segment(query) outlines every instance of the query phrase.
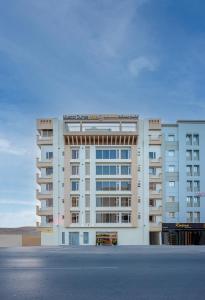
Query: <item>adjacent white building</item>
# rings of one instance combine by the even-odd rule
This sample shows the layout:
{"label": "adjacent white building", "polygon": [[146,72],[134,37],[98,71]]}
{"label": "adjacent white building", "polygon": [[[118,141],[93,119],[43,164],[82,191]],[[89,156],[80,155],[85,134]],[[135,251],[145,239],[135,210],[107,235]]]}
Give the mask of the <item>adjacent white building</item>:
{"label": "adjacent white building", "polygon": [[38,207],[37,205],[38,226],[41,231],[42,245],[90,245],[103,244],[136,245],[161,244],[162,218],[162,156],[161,147],[162,141],[160,120],[156,119],[148,120],[141,120],[137,115],[67,115],[60,119],[37,119],[37,144],[39,148],[39,154],[37,160],[37,182],[38,186],[37,193]]}

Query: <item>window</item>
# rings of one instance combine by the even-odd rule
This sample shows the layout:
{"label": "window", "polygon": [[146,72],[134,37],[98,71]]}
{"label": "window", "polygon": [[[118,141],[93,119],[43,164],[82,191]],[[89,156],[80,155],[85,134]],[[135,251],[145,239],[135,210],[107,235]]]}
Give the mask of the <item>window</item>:
{"label": "window", "polygon": [[193,153],[193,159],[195,160],[199,160],[199,150],[194,150]]}
{"label": "window", "polygon": [[53,152],[46,152],[46,159],[49,160],[53,159]]}
{"label": "window", "polygon": [[85,223],[90,223],[90,211],[85,211]]}
{"label": "window", "polygon": [[200,197],[198,196],[194,196],[193,199],[193,206],[196,207],[200,207]]}
{"label": "window", "polygon": [[200,190],[200,181],[199,180],[195,180],[194,183],[194,192],[199,192]]}
{"label": "window", "polygon": [[91,164],[87,163],[85,165],[85,174],[86,176],[90,175],[90,165]]}
{"label": "window", "polygon": [[75,196],[73,196],[72,195],[71,200],[72,207],[78,207],[79,205],[79,197]]}
{"label": "window", "polygon": [[200,212],[194,212],[194,222],[196,223],[200,223]]}
{"label": "window", "polygon": [[156,168],[154,167],[150,167],[149,170],[149,174],[152,175],[156,175]]}
{"label": "window", "polygon": [[174,157],[175,153],[175,151],[173,150],[168,150],[168,156],[170,157]]}
{"label": "window", "polygon": [[79,181],[71,181],[71,190],[74,191],[78,191],[79,189]]}
{"label": "window", "polygon": [[188,223],[192,223],[193,221],[193,212],[187,212],[186,216],[187,214],[187,221]]}
{"label": "window", "polygon": [[169,165],[168,168],[168,172],[175,172],[175,166],[173,165]]}
{"label": "window", "polygon": [[130,175],[131,171],[131,169],[130,165],[122,165],[121,168],[121,175]]}
{"label": "window", "polygon": [[149,152],[149,159],[156,159],[156,152]]}
{"label": "window", "polygon": [[169,212],[168,214],[170,218],[175,218],[175,212]]}
{"label": "window", "polygon": [[72,149],[72,159],[79,159],[79,149]]}
{"label": "window", "polygon": [[198,165],[194,165],[194,176],[199,176],[200,174],[200,166]]}
{"label": "window", "polygon": [[72,223],[79,223],[79,213],[73,213],[75,212],[71,213],[71,217]]}
{"label": "window", "polygon": [[175,181],[169,181],[169,187],[173,188],[174,186],[175,188]]}
{"label": "window", "polygon": [[85,189],[86,191],[90,191],[90,179],[85,179]]}
{"label": "window", "polygon": [[124,149],[122,150],[121,151],[121,159],[130,159],[130,150]]}
{"label": "window", "polygon": [[90,159],[90,148],[89,147],[85,147],[85,159]]}
{"label": "window", "polygon": [[119,150],[117,149],[104,149],[102,150],[96,150],[96,159],[118,159],[119,157]]}
{"label": "window", "polygon": [[119,223],[119,213],[114,213],[116,212],[111,213],[103,212],[97,212],[96,215],[96,223]]}
{"label": "window", "polygon": [[188,192],[192,192],[193,190],[193,188],[192,181],[189,181],[188,179],[187,184],[187,190]]}
{"label": "window", "polygon": [[41,132],[41,136],[44,137],[49,137],[53,136],[53,130],[42,130]]}
{"label": "window", "polygon": [[192,145],[192,135],[190,134],[186,134],[186,145]]}
{"label": "window", "polygon": [[83,243],[85,244],[89,244],[89,232],[83,232]]}
{"label": "window", "polygon": [[52,167],[48,167],[47,169],[46,167],[46,175],[48,176],[53,174],[53,168]]}
{"label": "window", "polygon": [[71,168],[72,171],[72,175],[79,175],[79,165],[72,165]]}
{"label": "window", "polygon": [[90,195],[85,195],[85,205],[86,207],[90,207]]}
{"label": "window", "polygon": [[168,202],[175,202],[175,196],[169,196],[168,198]]}
{"label": "window", "polygon": [[131,223],[131,213],[130,212],[128,213],[122,213],[121,216],[121,223]]}
{"label": "window", "polygon": [[193,145],[199,145],[199,134],[194,134],[193,137]]}
{"label": "window", "polygon": [[53,222],[53,216],[49,215],[51,216],[46,216],[46,223],[52,224]]}
{"label": "window", "polygon": [[187,196],[186,200],[187,206],[188,207],[192,207],[193,205],[193,200],[192,196]]}
{"label": "window", "polygon": [[53,191],[53,183],[47,183],[46,186],[46,191]]}
{"label": "window", "polygon": [[169,134],[168,137],[168,141],[170,142],[174,142],[175,140],[175,135]]}
{"label": "window", "polygon": [[186,160],[192,160],[192,150],[186,150]]}
{"label": "window", "polygon": [[121,207],[130,207],[131,205],[131,197],[121,197]]}
{"label": "window", "polygon": [[121,181],[121,190],[124,191],[130,191],[131,189],[131,181]]}
{"label": "window", "polygon": [[152,191],[156,191],[156,183],[152,182],[150,182],[149,185],[149,190]]}
{"label": "window", "polygon": [[192,176],[192,165],[187,165],[186,168],[186,172],[187,176]]}
{"label": "window", "polygon": [[97,197],[96,200],[96,207],[118,207],[119,205],[119,197]]}
{"label": "window", "polygon": [[62,244],[65,244],[65,232],[62,232]]}

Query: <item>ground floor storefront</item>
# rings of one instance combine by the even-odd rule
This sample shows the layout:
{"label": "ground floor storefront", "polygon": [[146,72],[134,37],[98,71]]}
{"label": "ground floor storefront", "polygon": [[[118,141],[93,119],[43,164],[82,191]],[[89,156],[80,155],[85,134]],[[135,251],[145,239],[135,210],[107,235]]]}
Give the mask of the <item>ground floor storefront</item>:
{"label": "ground floor storefront", "polygon": [[205,224],[203,223],[163,223],[162,226],[162,242],[163,244],[172,245],[205,245]]}

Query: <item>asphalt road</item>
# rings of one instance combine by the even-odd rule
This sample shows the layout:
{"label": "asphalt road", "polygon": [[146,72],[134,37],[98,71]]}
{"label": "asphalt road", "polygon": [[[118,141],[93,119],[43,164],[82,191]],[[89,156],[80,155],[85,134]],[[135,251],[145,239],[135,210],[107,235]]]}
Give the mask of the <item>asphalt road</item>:
{"label": "asphalt road", "polygon": [[0,248],[0,300],[28,300],[33,299],[44,300],[61,300],[65,299],[70,300],[89,300],[96,299],[98,300],[107,299],[117,300],[154,299],[158,300],[163,299],[198,299],[196,300],[205,299],[205,247],[201,246],[183,247],[154,247],[90,247],[78,248],[62,247],[42,248],[38,247],[30,248]]}

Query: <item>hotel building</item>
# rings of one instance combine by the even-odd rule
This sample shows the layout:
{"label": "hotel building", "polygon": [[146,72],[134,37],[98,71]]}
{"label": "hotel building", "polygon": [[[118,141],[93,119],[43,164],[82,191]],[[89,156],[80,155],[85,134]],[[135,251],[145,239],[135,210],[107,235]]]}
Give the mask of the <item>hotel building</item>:
{"label": "hotel building", "polygon": [[39,148],[39,152],[36,164],[38,169],[37,178],[38,188],[36,194],[38,204],[36,210],[38,218],[37,226],[41,231],[42,245],[92,245],[101,244],[138,245],[161,244],[162,216],[162,127],[159,119],[142,120],[136,115],[67,115],[60,119],[37,119],[37,144]]}
{"label": "hotel building", "polygon": [[163,168],[163,243],[168,244],[205,244],[205,163],[205,121],[201,121],[181,120],[174,124],[162,124],[163,142],[162,144]]}

